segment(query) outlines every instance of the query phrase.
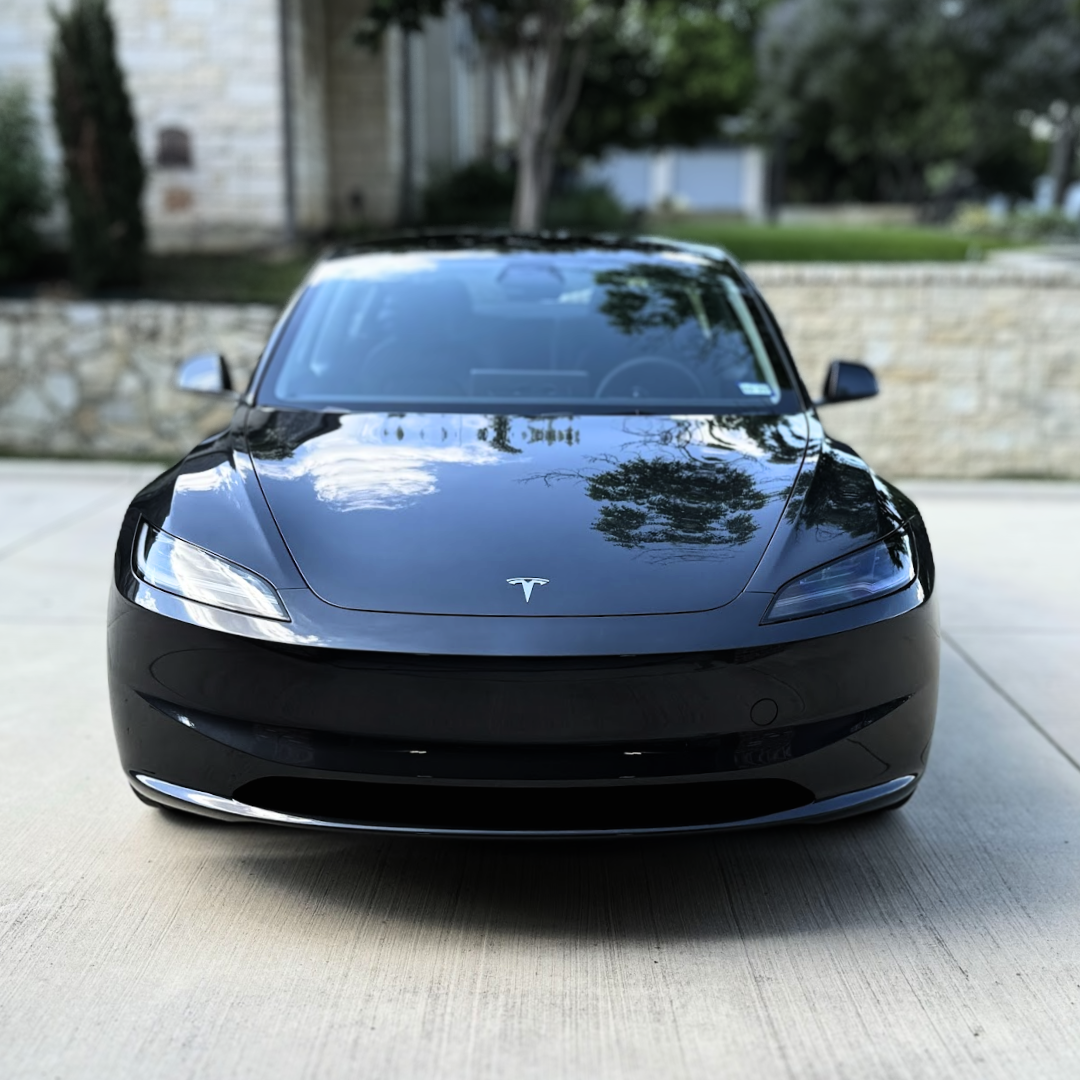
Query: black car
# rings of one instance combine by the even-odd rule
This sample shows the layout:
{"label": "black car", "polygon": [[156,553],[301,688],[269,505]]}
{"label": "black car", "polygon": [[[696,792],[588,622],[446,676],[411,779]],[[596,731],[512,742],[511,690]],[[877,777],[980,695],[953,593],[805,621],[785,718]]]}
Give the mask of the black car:
{"label": "black car", "polygon": [[[216,818],[351,830],[513,835],[577,835],[722,829],[834,818],[903,804],[925,770],[936,709],[939,648],[932,553],[918,508],[846,446],[827,437],[770,311],[744,272],[721,250],[658,240],[458,234],[413,237],[346,250],[318,262],[278,323],[246,392],[235,395],[222,357],[198,356],[180,368],[180,386],[237,400],[229,429],[205,441],[135,497],[120,529],[109,615],[108,662],[115,731],[125,776],[143,801]],[[877,384],[864,366],[836,361],[829,372],[824,401],[871,396]]]}

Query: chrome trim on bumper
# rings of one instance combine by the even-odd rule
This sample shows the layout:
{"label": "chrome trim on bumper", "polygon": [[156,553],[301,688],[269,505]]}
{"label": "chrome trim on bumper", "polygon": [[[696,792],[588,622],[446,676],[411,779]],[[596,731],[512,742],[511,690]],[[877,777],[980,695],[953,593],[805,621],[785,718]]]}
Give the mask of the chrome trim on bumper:
{"label": "chrome trim on bumper", "polygon": [[142,774],[133,774],[132,786],[160,805],[234,823],[251,822],[352,832],[483,837],[581,837],[727,831],[801,822],[817,822],[836,819],[892,804],[899,801],[916,780],[914,775],[905,776],[865,789],[822,800],[791,810],[763,816],[718,824],[651,828],[572,830],[516,830],[444,829],[427,827],[375,825],[290,815],[249,805],[236,800],[184,787]]}

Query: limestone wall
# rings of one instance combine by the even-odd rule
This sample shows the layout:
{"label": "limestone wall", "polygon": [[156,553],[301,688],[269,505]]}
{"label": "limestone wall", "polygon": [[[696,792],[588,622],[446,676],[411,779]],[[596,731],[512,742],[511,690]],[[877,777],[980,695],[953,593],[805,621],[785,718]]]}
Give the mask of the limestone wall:
{"label": "limestone wall", "polygon": [[[828,407],[822,417],[832,434],[850,443],[887,476],[1055,476],[1080,478],[1080,274],[984,266],[840,266],[763,264],[749,268],[779,318],[812,393],[819,392],[829,359],[863,359],[876,370],[883,390],[879,399]],[[0,448],[25,453],[85,453],[103,456],[177,456],[225,420],[228,411],[171,388],[176,361],[199,351],[223,351],[243,379],[260,354],[276,315],[271,307],[136,302],[91,304],[50,301],[0,301]]]}
{"label": "limestone wall", "polygon": [[963,477],[1018,476],[1080,477],[1080,273],[1066,271],[956,264],[857,265],[763,264],[748,268],[778,318],[812,395],[819,394],[830,359],[862,359],[877,372],[882,393],[871,401],[830,406],[821,411],[829,433],[850,443],[885,475]]}
{"label": "limestone wall", "polygon": [[244,385],[266,342],[277,313],[273,307],[140,302],[74,303],[51,301],[0,301],[0,450],[31,454],[83,453],[95,456],[177,457],[228,420],[230,410],[206,398],[174,390],[172,383],[176,361],[199,352],[224,352],[240,386]]}

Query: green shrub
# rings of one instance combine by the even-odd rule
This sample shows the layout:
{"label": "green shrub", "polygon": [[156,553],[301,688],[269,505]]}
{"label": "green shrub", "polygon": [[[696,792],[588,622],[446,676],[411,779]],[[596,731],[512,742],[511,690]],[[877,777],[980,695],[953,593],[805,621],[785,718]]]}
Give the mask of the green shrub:
{"label": "green shrub", "polygon": [[145,246],[145,231],[141,202],[146,173],[138,151],[131,104],[116,56],[115,31],[105,0],[74,0],[68,13],[51,10],[57,28],[52,54],[54,116],[64,155],[64,189],[69,213],[71,273],[76,283],[87,292],[104,286],[136,284],[140,279]]}
{"label": "green shrub", "polygon": [[620,232],[634,227],[635,221],[606,185],[595,184],[577,187],[555,194],[550,201],[545,218],[545,226],[552,229],[563,229],[585,232]]}
{"label": "green shrub", "polygon": [[24,276],[30,272],[40,252],[39,218],[50,209],[51,199],[39,143],[38,126],[31,110],[28,90],[21,84],[0,85],[0,280],[9,280]]}
{"label": "green shrub", "polygon": [[430,226],[472,226],[505,227],[509,222],[515,182],[512,172],[485,161],[477,161],[437,178],[427,187],[423,197],[424,224]]}
{"label": "green shrub", "polygon": [[[514,172],[490,162],[477,161],[437,178],[425,191],[423,200],[424,224],[428,226],[463,226],[506,227],[510,219],[515,183]],[[554,194],[550,200],[544,219],[545,228],[581,231],[617,231],[628,227],[633,220],[605,185],[576,186]]]}
{"label": "green shrub", "polygon": [[1080,238],[1080,221],[1068,217],[1059,209],[1039,210],[1029,206],[1010,211],[1006,214],[993,215],[987,208],[977,204],[962,206],[950,223],[956,232],[969,236],[997,238],[1018,243],[1032,243],[1060,241],[1073,242]]}

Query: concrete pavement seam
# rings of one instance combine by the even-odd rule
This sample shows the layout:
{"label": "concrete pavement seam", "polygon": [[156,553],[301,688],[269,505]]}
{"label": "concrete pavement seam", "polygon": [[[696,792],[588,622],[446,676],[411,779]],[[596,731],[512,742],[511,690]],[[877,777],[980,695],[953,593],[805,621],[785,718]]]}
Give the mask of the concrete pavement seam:
{"label": "concrete pavement seam", "polygon": [[0,547],[0,561],[21,550],[34,541],[58,529],[63,529],[84,515],[94,513],[115,499],[118,491],[124,486],[117,483],[108,493],[34,530],[4,547]]}
{"label": "concrete pavement seam", "polygon": [[942,630],[942,638],[980,678],[1017,712],[1057,750],[1073,767],[1080,771],[1080,762],[1067,750],[1036,720],[1034,716],[1017,701],[947,632]]}

